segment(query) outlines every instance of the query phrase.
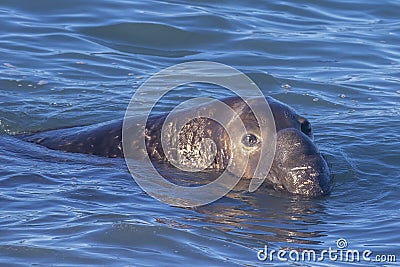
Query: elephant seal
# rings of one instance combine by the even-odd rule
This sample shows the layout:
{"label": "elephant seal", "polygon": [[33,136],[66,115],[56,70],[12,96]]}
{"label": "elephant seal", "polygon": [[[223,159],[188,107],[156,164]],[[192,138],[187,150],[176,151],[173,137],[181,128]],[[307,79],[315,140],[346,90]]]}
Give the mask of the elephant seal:
{"label": "elephant seal", "polygon": [[[318,197],[329,193],[331,176],[327,163],[313,142],[313,132],[310,122],[305,118],[299,115],[290,107],[270,97],[266,97],[275,121],[276,133],[276,149],[272,165],[264,184],[275,189],[309,197]],[[260,148],[264,145],[260,137],[260,128],[250,107],[240,97],[231,97],[220,100],[237,112],[243,122],[247,132],[240,137],[240,142],[231,148],[225,129],[215,121],[204,117],[195,118],[184,125],[179,133],[177,152],[180,156],[178,160],[181,165],[200,164],[203,160],[207,160],[208,169],[220,171],[227,166],[232,157],[240,158],[243,150],[249,155],[248,165],[237,167],[244,169],[242,178],[251,178],[256,167],[254,163],[260,161]],[[123,120],[112,121],[93,125],[53,130],[25,135],[21,138],[27,141],[39,144],[51,149],[109,157],[124,157],[122,142]],[[145,128],[145,142],[147,151],[137,151],[137,155],[147,153],[151,160],[155,162],[165,162],[167,158],[162,146],[161,133],[162,126],[166,119],[167,115],[156,115],[148,118]],[[210,139],[214,141],[215,146],[204,146],[203,140]],[[205,155],[214,155],[211,159],[205,159]],[[251,101],[266,101],[261,98]],[[128,145],[135,146],[134,141]],[[214,150],[209,153],[205,150]],[[185,115],[185,110],[180,112]]]}

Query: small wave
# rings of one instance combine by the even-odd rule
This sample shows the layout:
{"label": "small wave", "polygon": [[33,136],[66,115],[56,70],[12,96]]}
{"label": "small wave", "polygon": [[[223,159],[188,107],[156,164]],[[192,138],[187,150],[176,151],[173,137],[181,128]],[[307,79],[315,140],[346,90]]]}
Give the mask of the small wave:
{"label": "small wave", "polygon": [[174,57],[182,57],[192,55],[199,53],[197,48],[208,39],[198,33],[188,31],[168,25],[152,23],[132,23],[122,23],[111,25],[82,28],[79,32],[95,42],[102,45],[116,50],[121,52],[159,56]]}

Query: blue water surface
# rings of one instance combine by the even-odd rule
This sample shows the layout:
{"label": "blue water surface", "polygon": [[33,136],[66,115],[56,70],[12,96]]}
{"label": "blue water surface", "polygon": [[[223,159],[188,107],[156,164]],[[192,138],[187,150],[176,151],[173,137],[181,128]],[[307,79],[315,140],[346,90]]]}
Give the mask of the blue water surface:
{"label": "blue water surface", "polygon": [[[0,266],[249,266],[268,265],[287,266],[293,264],[300,266],[397,265],[389,262],[341,262],[337,260],[284,262],[277,259],[257,260],[257,251],[263,248],[293,250],[313,249],[318,253],[330,247],[337,250],[337,239],[347,240],[347,249],[371,250],[373,261],[377,255],[395,255],[400,262],[400,217],[399,213],[400,177],[400,115],[400,38],[399,1],[218,1],[114,1],[108,0],[30,1],[0,0],[0,207]],[[14,134],[97,123],[122,117],[133,93],[149,76],[171,65],[194,60],[208,60],[227,64],[249,75],[265,93],[290,105],[312,122],[317,145],[329,160],[334,176],[334,187],[330,196],[317,199],[303,199],[271,191],[225,197],[214,203],[193,209],[171,207],[150,197],[137,186],[127,170],[123,160],[54,151],[14,138]],[[161,101],[161,109],[169,110],[186,98],[197,96],[222,97],[226,94],[212,88],[191,86],[177,90]]]}

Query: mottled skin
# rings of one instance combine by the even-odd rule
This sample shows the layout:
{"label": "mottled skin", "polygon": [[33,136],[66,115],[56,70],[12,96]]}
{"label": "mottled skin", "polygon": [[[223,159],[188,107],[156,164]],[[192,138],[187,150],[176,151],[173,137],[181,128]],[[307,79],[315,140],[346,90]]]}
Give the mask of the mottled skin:
{"label": "mottled skin", "polygon": [[[313,133],[309,121],[284,104],[268,97],[267,101],[273,113],[277,135],[276,152],[272,166],[264,184],[279,190],[310,197],[315,197],[327,194],[330,190],[330,171],[326,162],[313,142]],[[247,133],[238,133],[240,142],[233,147],[230,146],[229,138],[224,128],[216,122],[207,118],[195,118],[185,125],[179,133],[179,145],[175,155],[169,155],[169,159],[183,166],[200,165],[207,161],[208,169],[223,170],[228,164],[232,156],[241,158],[241,152],[250,154],[247,166],[237,166],[244,169],[243,178],[251,178],[253,174],[260,156],[260,147],[264,145],[261,140],[259,126],[251,109],[239,98],[233,97],[221,100],[238,113],[246,128]],[[42,145],[51,149],[109,157],[124,157],[122,149],[122,119],[114,121],[86,126],[54,130],[22,136],[24,140]],[[146,143],[147,153],[153,161],[166,162],[166,156],[161,144],[161,128],[166,117],[165,115],[149,117],[146,127]],[[215,145],[210,147],[202,142],[207,138],[213,140]],[[135,147],[134,140],[128,145]],[[137,155],[145,153],[137,150]],[[259,101],[259,98],[252,101]],[[209,155],[214,155],[211,159]]]}

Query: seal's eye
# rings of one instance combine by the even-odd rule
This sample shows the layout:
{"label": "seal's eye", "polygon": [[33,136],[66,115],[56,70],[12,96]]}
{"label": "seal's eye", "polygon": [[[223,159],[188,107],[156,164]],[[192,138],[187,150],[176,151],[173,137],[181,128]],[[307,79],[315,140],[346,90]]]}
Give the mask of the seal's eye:
{"label": "seal's eye", "polygon": [[308,120],[303,120],[305,121],[301,123],[301,131],[305,134],[309,136],[313,135],[312,134],[312,130],[311,125]]}
{"label": "seal's eye", "polygon": [[256,146],[259,142],[259,139],[253,134],[247,134],[243,136],[242,141],[243,144],[248,147],[252,147]]}

